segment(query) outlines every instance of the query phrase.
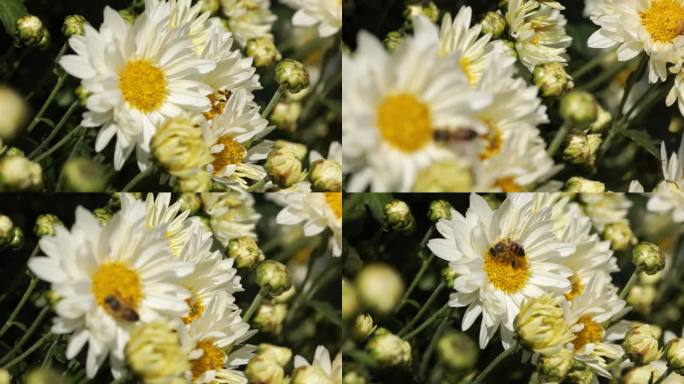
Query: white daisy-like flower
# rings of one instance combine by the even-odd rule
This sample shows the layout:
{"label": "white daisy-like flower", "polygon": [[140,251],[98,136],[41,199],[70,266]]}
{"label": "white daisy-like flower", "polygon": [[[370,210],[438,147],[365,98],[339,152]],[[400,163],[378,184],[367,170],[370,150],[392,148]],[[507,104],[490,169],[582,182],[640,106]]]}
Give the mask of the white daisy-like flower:
{"label": "white daisy-like flower", "polygon": [[114,377],[119,377],[124,370],[124,349],[133,325],[138,322],[149,322],[159,318],[177,318],[186,314],[188,309],[185,301],[190,294],[176,282],[193,271],[192,264],[173,259],[164,236],[165,229],[163,225],[153,229],[147,229],[145,225],[145,212],[142,208],[134,215],[115,214],[106,226],[101,226],[92,213],[79,206],[76,211],[76,220],[70,231],[60,226],[56,226],[56,236],[44,236],[38,243],[47,256],[34,258],[28,261],[29,267],[38,277],[51,283],[52,289],[60,298],[56,311],[52,332],[58,334],[72,334],[66,352],[67,359],[72,359],[88,344],[86,363],[87,376],[92,378],[108,356]]}
{"label": "white daisy-like flower", "polygon": [[684,222],[684,137],[683,135],[677,154],[673,153],[668,161],[666,149],[664,142],[661,145],[661,154],[662,168],[664,180],[659,183],[647,204],[647,210],[660,213],[671,213],[673,221],[676,223]]}
{"label": "white daisy-like flower", "polygon": [[338,192],[314,193],[305,193],[291,192],[289,193],[270,193],[266,195],[274,201],[284,207],[276,217],[276,223],[283,225],[299,225],[303,223],[304,235],[308,237],[315,236],[321,233],[328,227],[332,232],[329,242],[329,245],[333,252],[333,256],[340,257],[342,250],[342,193]]}
{"label": "white daisy-like flower", "polygon": [[262,165],[256,163],[265,160],[272,147],[272,141],[262,141],[257,144],[253,144],[254,140],[259,140],[272,131],[274,127],[269,127],[267,120],[262,117],[259,112],[259,107],[253,100],[253,96],[245,90],[239,90],[230,96],[220,114],[214,117],[204,130],[204,140],[210,146],[214,161],[209,165],[208,170],[215,181],[233,189],[246,189],[251,182],[259,181],[266,177],[266,173]]}
{"label": "white daisy-like flower", "polygon": [[603,231],[605,225],[628,220],[627,215],[633,203],[622,193],[605,192],[607,193],[586,193],[580,195],[583,211],[592,221],[595,228],[599,231]]}
{"label": "white daisy-like flower", "polygon": [[684,1],[680,0],[604,0],[590,19],[601,28],[590,36],[588,43],[589,47],[596,48],[611,48],[617,46],[618,61],[627,61],[644,52],[649,56],[649,81],[653,83],[659,80],[663,81],[668,77],[667,64],[672,63],[677,63],[681,61],[680,51],[684,46],[684,38],[681,33],[684,16]]}
{"label": "white daisy-like flower", "polygon": [[235,347],[256,333],[256,331],[249,331],[249,325],[241,319],[240,310],[234,302],[234,298],[226,293],[219,293],[206,309],[202,316],[189,323],[181,333],[181,344],[187,352],[190,362],[191,368],[186,377],[196,384],[213,383],[248,383],[243,373],[235,368],[245,365],[253,355],[254,347],[249,345],[239,348]]}
{"label": "white daisy-like flower", "polygon": [[413,20],[415,35],[409,38],[392,54],[388,54],[381,42],[366,32],[360,32],[357,52],[352,55],[343,55],[343,75],[345,82],[343,89],[344,118],[343,123],[343,149],[345,172],[353,173],[348,187],[349,191],[362,191],[370,185],[371,191],[407,191],[411,189],[418,171],[436,161],[452,159],[454,155],[451,150],[439,146],[434,139],[435,131],[449,127],[458,127],[467,122],[480,132],[485,129],[479,124],[471,124],[467,119],[473,112],[489,104],[491,100],[489,96],[470,89],[465,75],[460,68],[458,54],[439,57],[439,38],[436,26],[424,17],[417,17]]}
{"label": "white daisy-like flower", "polygon": [[606,324],[622,317],[630,308],[625,308],[626,302],[617,296],[617,288],[610,283],[610,277],[603,274],[596,274],[589,282],[584,293],[574,298],[566,307],[566,313],[571,325],[571,330],[575,335],[572,345],[575,359],[586,363],[596,374],[610,378],[610,373],[606,370],[607,360],[614,360],[624,355],[622,347],[614,342],[624,338],[624,334],[630,328],[630,323],[625,321],[619,322],[613,326],[606,329]]}
{"label": "white daisy-like flower", "polygon": [[333,361],[331,360],[329,351],[324,346],[320,345],[315,350],[314,358],[311,364],[303,357],[297,354],[294,359],[294,365],[295,369],[300,367],[311,366],[315,367],[319,369],[328,376],[332,383],[338,384],[342,384],[342,357],[341,353],[338,353]]}
{"label": "white daisy-like flower", "polygon": [[558,8],[550,6],[546,3],[533,0],[509,0],[507,12],[505,16],[509,26],[511,35],[515,40],[515,47],[521,61],[531,73],[537,65],[555,62],[566,63],[566,48],[571,44],[572,38],[566,34],[565,28],[567,21]]}
{"label": "white daisy-like flower", "polygon": [[271,31],[273,24],[277,18],[270,10],[270,0],[221,0],[222,9],[224,14],[227,18],[227,26],[239,44],[244,47],[247,41],[252,38],[263,37],[273,38]]}
{"label": "white daisy-like flower", "polygon": [[583,11],[583,15],[586,17],[590,17],[596,14],[599,9],[605,2],[605,0],[584,0],[585,6]]}
{"label": "white daisy-like flower", "polygon": [[471,86],[477,86],[485,70],[489,53],[491,49],[491,34],[481,35],[482,27],[480,24],[476,24],[471,27],[472,17],[472,8],[464,5],[453,19],[448,13],[443,17],[439,37],[440,55],[446,55],[456,53],[460,56],[459,63],[461,68],[466,75]]}
{"label": "white daisy-like flower", "polygon": [[305,27],[316,26],[320,37],[323,38],[331,36],[337,33],[342,26],[342,0],[294,0],[287,3],[297,10],[292,18],[293,25]]}
{"label": "white daisy-like flower", "polygon": [[254,210],[254,197],[249,193],[241,191],[233,191],[222,193],[206,193],[201,195],[205,212],[209,217],[209,222],[215,237],[225,248],[230,240],[241,237],[248,236],[256,238],[255,228],[258,221],[262,216]]}
{"label": "white daisy-like flower", "polygon": [[450,267],[458,274],[453,286],[456,292],[451,294],[448,305],[454,307],[468,307],[463,316],[462,329],[468,330],[481,314],[482,318],[479,336],[480,347],[484,348],[500,328],[503,347],[509,347],[513,337],[513,321],[525,299],[537,297],[548,292],[562,294],[570,291],[571,286],[568,279],[572,274],[571,270],[562,265],[563,258],[575,252],[574,244],[561,242],[554,235],[550,206],[539,210],[533,209],[532,194],[511,194],[496,211],[492,210],[483,198],[471,193],[469,208],[465,216],[452,209],[452,219],[439,221],[435,227],[444,238],[433,239],[428,242],[428,248],[437,256],[449,262]]}
{"label": "white daisy-like flower", "polygon": [[115,135],[116,139],[114,158],[115,169],[119,170],[135,148],[139,167],[144,170],[149,164],[149,145],[158,125],[170,117],[178,116],[183,111],[202,112],[210,108],[207,96],[212,90],[200,81],[203,73],[213,70],[216,64],[194,56],[192,44],[186,35],[190,25],[168,29],[170,7],[168,3],[157,3],[147,0],[145,10],[131,26],[113,9],[106,7],[104,11],[104,20],[99,31],[86,24],[84,36],[72,36],[68,42],[76,54],[62,56],[59,64],[72,76],[82,79],[82,85],[90,94],[87,101],[88,112],[84,113],[82,125],[88,127],[101,127],[95,145],[97,151],[103,150]]}

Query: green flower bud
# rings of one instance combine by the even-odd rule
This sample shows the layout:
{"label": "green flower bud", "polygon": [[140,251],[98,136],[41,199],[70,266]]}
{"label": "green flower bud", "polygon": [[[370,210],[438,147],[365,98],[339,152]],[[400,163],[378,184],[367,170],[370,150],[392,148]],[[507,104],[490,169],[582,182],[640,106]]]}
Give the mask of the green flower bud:
{"label": "green flower bud", "polygon": [[289,151],[296,156],[295,157],[301,161],[303,161],[306,156],[308,152],[306,145],[298,143],[291,142],[283,140],[276,140],[273,145],[273,149],[279,149],[277,150],[284,149]]}
{"label": "green flower bud", "polygon": [[41,20],[37,16],[31,15],[21,16],[16,22],[17,36],[19,44],[26,46],[38,46],[45,43],[43,41],[48,33]]}
{"label": "green flower bud", "polygon": [[380,315],[387,315],[391,313],[403,295],[405,287],[402,279],[398,272],[391,265],[377,262],[375,263],[367,264],[359,273],[356,278],[356,287],[360,298],[367,308]]}
{"label": "green flower bud", "polygon": [[470,167],[467,162],[454,160],[447,160],[433,163],[420,171],[417,176],[412,189],[413,192],[457,192],[470,190],[473,186],[473,176]]}
{"label": "green flower bud", "polygon": [[345,320],[351,319],[359,310],[360,305],[358,295],[356,289],[346,278],[342,278],[342,319]]}
{"label": "green flower bud", "polygon": [[649,325],[645,324],[638,324],[640,325],[633,326],[626,334],[622,345],[625,352],[630,361],[638,365],[643,365],[648,364],[660,358],[662,352],[659,348],[658,340],[655,334]]}
{"label": "green flower bud", "polygon": [[353,337],[357,342],[361,342],[365,340],[375,331],[376,327],[371,316],[367,314],[357,315],[352,331]]}
{"label": "green flower bud", "polygon": [[89,92],[81,85],[75,89],[75,94],[79,101],[79,102],[82,107],[86,107],[88,98],[90,96],[90,92]]}
{"label": "green flower bud", "polygon": [[302,63],[292,59],[285,59],[276,64],[276,74],[275,78],[277,83],[286,87],[287,90],[291,92],[296,93],[308,87],[309,85],[309,73]]}
{"label": "green flower bud", "polygon": [[66,190],[76,192],[100,192],[105,190],[107,182],[107,178],[105,170],[99,165],[87,158],[78,157],[69,159],[64,166],[63,170]]}
{"label": "green flower bud", "polygon": [[227,249],[227,256],[235,260],[235,267],[240,269],[245,268],[252,268],[258,262],[265,259],[254,238],[250,236],[245,236],[239,238],[230,240]]}
{"label": "green flower bud", "polygon": [[[300,102],[296,101],[284,101],[280,100],[276,105],[268,119],[278,128],[290,132],[294,132],[297,127],[297,122],[301,115],[302,111],[302,106]],[[306,153],[306,146],[304,150]]]}
{"label": "green flower bud", "polygon": [[466,371],[472,369],[476,365],[479,355],[479,348],[470,337],[463,333],[452,330],[449,330],[442,335],[437,342],[436,348],[437,356],[442,365],[448,369],[454,371]]}
{"label": "green flower bud", "polygon": [[613,249],[617,251],[625,250],[637,243],[637,239],[634,235],[628,221],[622,220],[617,222],[608,224],[604,227],[603,236],[605,239],[610,241]]}
{"label": "green flower bud", "polygon": [[335,384],[335,382],[329,377],[327,373],[317,366],[308,365],[304,365],[297,368],[293,371],[292,378],[292,384],[310,384],[314,383],[319,384]]}
{"label": "green flower bud", "polygon": [[383,41],[384,44],[389,52],[394,52],[398,47],[402,45],[405,39],[405,35],[398,31],[390,31],[386,36]]}
{"label": "green flower bud", "polygon": [[267,37],[256,37],[258,38],[253,38],[247,41],[245,48],[246,55],[253,58],[254,67],[269,67],[281,60],[282,56],[275,45],[272,39]]}
{"label": "green flower bud", "polygon": [[108,224],[112,217],[113,216],[111,211],[107,208],[98,208],[93,211],[93,212],[97,221],[102,225],[104,226],[104,225]]}
{"label": "green flower bud", "polygon": [[339,192],[342,188],[342,168],[338,161],[321,159],[311,164],[311,170],[309,177],[314,191],[319,192]]}
{"label": "green flower bud", "polygon": [[408,342],[393,334],[384,328],[378,328],[371,338],[367,341],[366,349],[379,364],[384,367],[410,366],[412,361],[411,346]]}
{"label": "green flower bud", "polygon": [[651,312],[651,306],[657,294],[657,291],[655,287],[651,285],[635,285],[630,290],[626,298],[627,304],[633,307],[634,311],[644,316],[649,316]]}
{"label": "green flower bud", "polygon": [[448,287],[453,289],[454,281],[459,275],[456,273],[454,269],[448,266],[442,269],[441,274],[442,278]]}
{"label": "green flower bud", "polygon": [[655,244],[648,242],[641,242],[635,246],[632,252],[632,261],[634,265],[648,275],[652,275],[664,269],[665,265],[665,256],[661,249]]}
{"label": "green flower bud", "polygon": [[287,314],[287,306],[284,304],[275,304],[265,303],[260,305],[254,317],[253,321],[254,327],[263,332],[275,335],[280,335],[282,332],[282,324]]}
{"label": "green flower bud", "polygon": [[198,171],[191,174],[183,176],[178,178],[176,182],[175,189],[179,192],[210,192],[212,185],[212,179],[210,175],[206,172],[202,171]]}
{"label": "green flower bud", "polygon": [[278,295],[272,297],[272,301],[275,303],[279,303],[286,304],[290,302],[296,293],[297,291],[294,285],[291,285],[289,289]]}
{"label": "green flower bud", "polygon": [[286,149],[274,149],[268,154],[264,168],[273,182],[283,188],[288,188],[303,180],[306,176],[306,174],[302,168],[302,163],[293,151]]}
{"label": "green flower bud", "polygon": [[432,1],[428,2],[417,1],[412,3],[408,2],[404,10],[403,15],[406,20],[406,24],[409,26],[412,26],[412,21],[413,17],[418,16],[424,16],[434,23],[438,20],[439,16],[439,10],[436,4]]}
{"label": "green flower bud", "polygon": [[23,128],[28,116],[28,106],[22,97],[14,89],[4,86],[0,86],[0,116],[3,116],[0,120],[0,139],[11,141],[19,135]]}
{"label": "green flower bud", "polygon": [[38,368],[30,370],[24,377],[23,384],[65,384],[70,381],[66,378],[62,374],[51,368]]}
{"label": "green flower bud", "polygon": [[42,169],[40,165],[22,156],[5,156],[0,161],[0,190],[13,191],[39,191],[42,187]]}
{"label": "green flower bud", "polygon": [[134,24],[138,16],[135,12],[129,9],[118,10],[119,15],[128,23],[132,25]]}
{"label": "green flower bud", "polygon": [[395,199],[384,206],[384,220],[383,227],[387,230],[394,230],[404,234],[411,234],[415,229],[415,220],[408,205],[403,201]]}
{"label": "green flower bud", "polygon": [[545,378],[560,382],[565,378],[573,365],[574,357],[572,352],[564,348],[563,348],[553,354],[545,356],[543,354],[540,358],[538,367],[539,371]]}
{"label": "green flower bud", "polygon": [[680,338],[676,338],[669,341],[665,346],[665,356],[667,363],[668,367],[678,374],[683,375],[684,373],[684,340]]}
{"label": "green flower bud", "polygon": [[10,384],[11,376],[7,370],[3,368],[0,368],[0,384]]}
{"label": "green flower bud", "polygon": [[502,35],[504,31],[507,26],[506,20],[499,10],[495,12],[491,11],[486,14],[481,22],[482,28],[482,33],[487,34],[491,34],[493,39],[498,39]]}
{"label": "green flower bud", "polygon": [[85,35],[85,26],[86,20],[83,16],[79,15],[70,15],[65,18],[62,30],[63,33],[67,38],[76,35],[81,36]]}
{"label": "green flower bud", "polygon": [[58,217],[52,214],[44,214],[37,217],[35,224],[34,232],[38,237],[49,236],[55,236],[56,232],[55,226],[65,226]]}
{"label": "green flower bud", "polygon": [[436,223],[441,220],[451,220],[451,210],[453,209],[450,203],[445,200],[435,200],[430,203],[428,214],[429,220]]}
{"label": "green flower bud", "polygon": [[0,214],[0,248],[9,245],[12,241],[14,237],[15,228],[14,224],[11,219],[7,216]]}
{"label": "green flower bud", "polygon": [[11,241],[9,245],[10,245],[11,248],[16,249],[23,247],[25,239],[25,237],[22,229],[18,227],[15,227],[13,231],[13,236]]}
{"label": "green flower bud", "polygon": [[598,181],[594,181],[590,180],[580,177],[571,177],[566,184],[566,191],[572,193],[603,193],[605,190],[605,185]]}
{"label": "green flower bud", "polygon": [[584,165],[590,168],[594,168],[596,164],[596,159],[597,151],[602,142],[601,135],[599,134],[585,134],[581,133],[571,135],[563,154],[564,159],[570,163]]}
{"label": "green flower bud", "polygon": [[257,355],[275,362],[282,367],[285,367],[292,358],[292,351],[288,348],[266,343],[258,344]]}
{"label": "green flower bud", "polygon": [[589,130],[593,133],[600,133],[611,124],[612,120],[612,115],[607,111],[600,105],[597,105],[598,110],[597,117],[596,121],[589,126]]}
{"label": "green flower bud", "polygon": [[276,362],[266,357],[259,355],[257,355],[249,361],[245,370],[245,374],[250,383],[257,384],[280,384],[283,382],[285,375],[283,367]]}
{"label": "green flower bud", "polygon": [[257,284],[263,289],[267,290],[270,295],[278,295],[290,288],[291,284],[289,273],[286,266],[284,264],[274,260],[265,260],[257,265],[256,276]]}
{"label": "green flower bud", "polygon": [[181,203],[181,211],[189,210],[193,214],[197,212],[202,206],[202,201],[200,195],[195,193],[182,193],[179,198],[179,200]]}
{"label": "green flower bud", "polygon": [[345,370],[342,383],[345,384],[367,384],[369,383],[368,379],[364,373],[357,370],[347,369],[348,364],[345,362],[344,366]]}
{"label": "green flower bud", "polygon": [[593,123],[597,120],[598,112],[597,102],[592,94],[582,91],[571,91],[562,97],[560,107],[560,113],[567,123],[572,124],[580,128],[586,127]]}
{"label": "green flower bud", "polygon": [[565,68],[561,63],[554,62],[536,66],[533,72],[534,84],[540,89],[542,97],[557,97],[567,90],[572,88],[574,85],[570,80]]}
{"label": "green flower bud", "polygon": [[16,147],[9,147],[6,152],[5,155],[6,157],[17,156],[21,157],[25,157],[25,152],[22,150]]}

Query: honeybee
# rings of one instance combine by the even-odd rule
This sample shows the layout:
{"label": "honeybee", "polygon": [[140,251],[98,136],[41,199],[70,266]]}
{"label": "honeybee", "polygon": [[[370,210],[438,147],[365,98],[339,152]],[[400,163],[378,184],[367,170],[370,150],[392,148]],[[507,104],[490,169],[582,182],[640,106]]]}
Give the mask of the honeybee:
{"label": "honeybee", "polygon": [[444,129],[436,129],[433,135],[433,140],[439,143],[446,144],[454,144],[465,143],[473,140],[478,136],[477,132],[469,128],[461,127],[448,127]]}
{"label": "honeybee", "polygon": [[522,246],[516,242],[511,240],[503,240],[498,242],[492,247],[489,250],[490,255],[495,258],[505,258],[505,260],[510,260],[511,266],[518,269],[525,260],[526,255],[524,250]]}
{"label": "honeybee", "polygon": [[109,295],[105,297],[105,303],[111,311],[112,316],[120,320],[131,322],[135,322],[139,320],[139,316],[137,312],[132,308],[128,306],[123,302],[113,295]]}
{"label": "honeybee", "polygon": [[231,91],[225,90],[218,90],[208,96],[211,105],[211,109],[204,113],[206,119],[209,120],[213,119],[216,116],[223,114],[224,110],[229,98],[232,94]]}

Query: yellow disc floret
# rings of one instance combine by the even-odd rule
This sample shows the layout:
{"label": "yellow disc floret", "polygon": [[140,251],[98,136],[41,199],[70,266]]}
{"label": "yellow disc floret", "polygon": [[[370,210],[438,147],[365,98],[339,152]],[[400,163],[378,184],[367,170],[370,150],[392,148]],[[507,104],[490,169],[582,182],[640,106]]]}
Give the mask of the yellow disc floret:
{"label": "yellow disc floret", "polygon": [[91,275],[91,290],[98,305],[111,315],[118,318],[117,311],[126,308],[136,311],[140,306],[143,296],[141,280],[137,272],[133,270],[123,262],[117,261],[101,264],[97,270]]}
{"label": "yellow disc floret", "polygon": [[573,341],[574,349],[577,350],[581,349],[585,345],[591,343],[597,343],[601,341],[604,334],[604,330],[602,326],[594,321],[591,316],[587,315],[580,317],[577,323],[583,325],[583,329],[576,333],[576,337]]}
{"label": "yellow disc floret", "polygon": [[326,192],[325,195],[326,202],[329,207],[338,219],[342,218],[342,194],[339,192]]}
{"label": "yellow disc floret", "polygon": [[526,285],[531,273],[527,258],[524,254],[524,251],[520,245],[509,239],[505,239],[498,242],[490,248],[484,256],[484,263],[483,268],[489,282],[496,288],[508,294],[512,294],[520,291]]}
{"label": "yellow disc floret", "polygon": [[204,373],[211,370],[217,370],[222,368],[225,362],[226,358],[225,352],[216,346],[213,341],[204,339],[198,342],[195,349],[200,349],[203,351],[202,356],[197,359],[191,361],[191,369],[193,378],[198,378]]}
{"label": "yellow disc floret", "polygon": [[431,122],[431,116],[429,107],[414,96],[410,94],[397,94],[388,96],[379,104],[377,111],[377,124],[381,135],[388,144],[404,152],[410,153],[419,150],[431,141],[433,133],[433,128]]}
{"label": "yellow disc floret", "polygon": [[680,0],[652,0],[649,7],[640,12],[641,23],[654,41],[660,43],[670,43],[684,31],[684,7]]}
{"label": "yellow disc floret", "polygon": [[213,162],[214,172],[218,172],[228,165],[242,163],[246,155],[246,151],[245,147],[230,136],[226,135],[221,137],[216,144],[222,144],[223,148],[220,153],[215,153]]}
{"label": "yellow disc floret", "polygon": [[129,61],[119,73],[119,88],[121,91],[124,99],[131,107],[146,113],[152,112],[160,108],[166,98],[167,92],[167,82],[164,73],[158,68],[145,60]]}

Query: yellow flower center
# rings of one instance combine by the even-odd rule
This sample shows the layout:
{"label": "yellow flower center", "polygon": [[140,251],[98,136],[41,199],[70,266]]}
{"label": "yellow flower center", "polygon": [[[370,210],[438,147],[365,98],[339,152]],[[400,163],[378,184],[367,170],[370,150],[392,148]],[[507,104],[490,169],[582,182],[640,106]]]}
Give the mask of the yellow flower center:
{"label": "yellow flower center", "polygon": [[481,137],[485,142],[484,147],[480,155],[481,159],[484,160],[488,159],[498,154],[501,150],[503,142],[503,138],[501,130],[494,122],[487,118],[481,118],[482,122],[488,127],[488,132]]}
{"label": "yellow flower center", "polygon": [[507,177],[496,180],[495,185],[499,187],[502,191],[507,192],[524,192],[525,190],[523,187],[516,183],[514,177]]}
{"label": "yellow flower center", "polygon": [[655,42],[664,43],[669,43],[684,32],[684,8],[680,0],[652,0],[648,8],[640,12],[641,23]]}
{"label": "yellow flower center", "polygon": [[242,163],[246,155],[246,150],[244,146],[236,141],[230,136],[223,136],[218,140],[218,144],[223,144],[223,149],[218,153],[214,153],[214,158],[213,165],[215,173],[223,169],[225,166],[233,164],[238,164]]}
{"label": "yellow flower center", "polygon": [[167,90],[167,82],[164,73],[158,68],[144,60],[129,61],[119,74],[119,87],[123,95],[124,100],[132,107],[147,113],[154,111],[160,108],[166,98]]}
{"label": "yellow flower center", "polygon": [[195,379],[201,376],[205,372],[212,370],[217,370],[223,367],[226,357],[225,352],[219,348],[215,346],[213,342],[205,339],[198,342],[196,346],[197,349],[201,349],[203,352],[202,356],[197,359],[191,361],[191,369],[193,378]]}
{"label": "yellow flower center", "polygon": [[341,192],[325,192],[325,199],[328,206],[338,219],[342,219],[342,196]]}
{"label": "yellow flower center", "polygon": [[143,297],[141,280],[137,272],[133,270],[121,261],[103,263],[92,275],[91,278],[91,290],[98,305],[113,317],[120,320],[135,321],[132,317],[138,309]]}
{"label": "yellow flower center", "polygon": [[428,144],[431,140],[434,130],[431,124],[430,110],[428,106],[420,101],[415,96],[408,94],[399,94],[387,96],[378,107],[377,112],[377,123],[381,136],[392,146],[404,152],[410,153],[418,150]]}
{"label": "yellow flower center", "polygon": [[490,283],[496,288],[508,294],[512,294],[520,291],[525,285],[531,274],[527,259],[521,245],[509,239],[505,239],[500,241],[491,247],[484,256],[484,270]]}
{"label": "yellow flower center", "polygon": [[465,56],[460,59],[459,63],[461,68],[465,74],[468,80],[469,84],[469,85],[473,87],[477,85],[477,80],[472,70],[471,65],[471,61]]}
{"label": "yellow flower center", "polygon": [[576,275],[572,275],[570,279],[571,284],[571,288],[570,292],[565,293],[565,296],[568,301],[572,301],[574,298],[584,293],[584,288],[585,288],[579,276]]}
{"label": "yellow flower center", "polygon": [[190,324],[193,321],[198,318],[203,314],[204,310],[204,304],[200,297],[194,294],[189,298],[185,300],[188,305],[189,309],[188,315],[182,317],[182,321],[186,324]]}
{"label": "yellow flower center", "polygon": [[599,324],[594,321],[590,316],[585,315],[585,316],[580,317],[577,323],[584,325],[583,329],[577,333],[576,332],[576,337],[573,341],[574,349],[577,350],[581,348],[585,345],[591,343],[597,343],[601,341],[603,337],[604,331],[603,327]]}

